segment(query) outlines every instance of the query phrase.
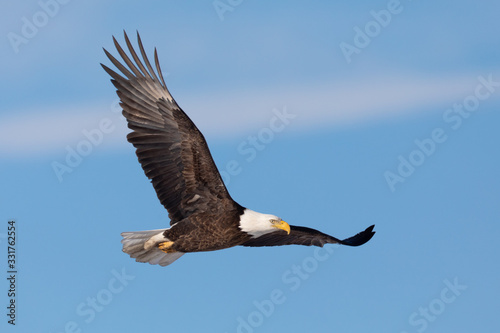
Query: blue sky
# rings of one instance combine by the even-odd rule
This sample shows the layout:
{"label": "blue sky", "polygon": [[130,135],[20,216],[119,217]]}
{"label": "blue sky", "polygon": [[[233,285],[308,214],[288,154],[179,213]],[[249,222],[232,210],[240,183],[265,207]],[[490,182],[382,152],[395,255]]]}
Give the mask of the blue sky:
{"label": "blue sky", "polygon": [[[500,44],[497,2],[447,1],[360,1],[355,4],[298,1],[260,2],[255,1],[125,2],[40,1],[3,4],[0,28],[3,59],[0,112],[0,185],[0,249],[6,252],[7,221],[17,221],[17,328],[10,326],[4,313],[0,327],[9,331],[72,332],[143,331],[153,330],[227,332],[297,332],[321,330],[340,332],[438,332],[497,331],[500,293],[498,255],[500,181],[499,171]],[[99,63],[109,64],[101,47],[114,53],[111,35],[123,43],[123,29],[133,36],[139,30],[148,53],[156,46],[171,94],[206,135],[213,155],[234,199],[251,209],[280,216],[290,224],[309,226],[343,239],[375,223],[377,233],[370,242],[359,248],[329,246],[323,249],[295,246],[268,248],[234,248],[216,252],[188,254],[166,268],[137,263],[121,252],[120,232],[166,227],[169,221],[125,136],[128,131],[116,105],[115,90]],[[7,279],[1,281],[3,310],[9,303]],[[66,165],[65,172],[55,172],[54,165]],[[6,272],[5,252],[0,267]]]}

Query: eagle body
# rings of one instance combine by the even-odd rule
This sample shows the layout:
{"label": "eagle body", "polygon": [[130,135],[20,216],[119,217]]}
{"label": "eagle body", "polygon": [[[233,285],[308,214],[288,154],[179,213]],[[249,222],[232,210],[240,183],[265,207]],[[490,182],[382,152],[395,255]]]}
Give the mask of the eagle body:
{"label": "eagle body", "polygon": [[242,213],[240,209],[230,211],[223,215],[217,212],[206,212],[193,215],[188,218],[173,225],[163,233],[164,237],[174,242],[173,249],[182,252],[192,252],[213,251],[227,248],[242,244],[251,239],[250,235],[241,231],[238,224],[234,222],[239,220]]}
{"label": "eagle body", "polygon": [[358,247],[371,239],[374,234],[373,225],[352,237],[342,240],[307,227],[291,226],[276,215],[260,213],[241,206],[231,198],[214,163],[204,136],[173,98],[167,88],[160,67],[156,50],[154,54],[154,69],[147,56],[138,33],[137,38],[141,57],[137,54],[128,37],[124,35],[130,58],[114,38],[114,43],[123,63],[104,50],[107,56],[121,74],[101,64],[104,69],[112,78],[112,82],[117,90],[124,116],[131,131],[126,138],[136,149],[136,154],[145,174],[151,181],[160,202],[167,210],[171,221],[170,228],[122,233],[123,251],[138,261],[167,266],[186,253],[219,250],[239,245],[253,247],[287,245],[323,246],[329,242]]}

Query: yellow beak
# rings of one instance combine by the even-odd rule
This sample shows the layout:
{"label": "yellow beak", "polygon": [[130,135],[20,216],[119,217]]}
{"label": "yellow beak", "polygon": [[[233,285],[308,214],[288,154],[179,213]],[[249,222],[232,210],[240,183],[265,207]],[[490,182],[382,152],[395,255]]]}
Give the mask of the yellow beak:
{"label": "yellow beak", "polygon": [[282,220],[272,226],[274,227],[283,230],[287,232],[287,234],[290,234],[290,228],[289,224]]}

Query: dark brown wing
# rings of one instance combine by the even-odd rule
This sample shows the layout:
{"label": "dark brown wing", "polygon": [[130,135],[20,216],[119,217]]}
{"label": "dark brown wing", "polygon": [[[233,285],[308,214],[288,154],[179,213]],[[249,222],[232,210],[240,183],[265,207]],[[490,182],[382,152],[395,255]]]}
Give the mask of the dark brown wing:
{"label": "dark brown wing", "polygon": [[278,231],[266,234],[246,242],[241,245],[253,247],[268,246],[291,245],[293,244],[310,246],[312,245],[322,247],[327,243],[336,243],[351,246],[359,246],[365,243],[371,239],[375,233],[373,230],[374,224],[365,230],[352,237],[342,240],[336,238],[311,228],[296,226],[290,226],[291,230],[289,235],[284,231]]}
{"label": "dark brown wing", "polygon": [[104,49],[107,56],[125,78],[101,63],[101,65],[112,78],[112,82],[117,89],[124,115],[132,132],[126,137],[135,147],[138,158],[147,177],[151,180],[160,201],[168,211],[172,224],[195,213],[226,205],[231,206],[235,204],[228,193],[213,160],[203,135],[177,104],[170,94],[165,84],[155,48],[155,64],[157,72],[156,74],[146,56],[139,34],[137,33],[139,47],[144,63],[139,59],[125,32],[125,40],[133,62],[113,37],[114,43],[127,68]]}

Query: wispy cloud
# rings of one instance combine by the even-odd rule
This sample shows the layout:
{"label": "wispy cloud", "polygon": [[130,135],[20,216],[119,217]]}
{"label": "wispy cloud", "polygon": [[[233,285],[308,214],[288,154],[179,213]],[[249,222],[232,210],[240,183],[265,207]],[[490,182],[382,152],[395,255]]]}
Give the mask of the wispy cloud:
{"label": "wispy cloud", "polygon": [[[437,112],[441,112],[450,103],[468,94],[477,82],[476,76],[434,78],[424,77],[375,77],[370,80],[343,82],[302,86],[291,86],[273,89],[257,88],[234,93],[219,91],[206,95],[180,92],[175,96],[178,102],[203,132],[212,138],[222,139],[259,128],[267,122],[273,108],[287,107],[291,112],[300,116],[301,121],[292,125],[298,130],[306,130],[328,126],[340,126],[366,122],[391,117],[400,117],[435,107]],[[99,149],[115,149],[126,144],[125,135],[128,131],[115,100],[74,107],[59,106],[36,112],[7,112],[11,115],[0,119],[0,152],[5,156],[16,157],[64,153],[66,146],[75,144],[85,138],[84,132],[99,128],[101,120],[108,119],[111,123],[114,129],[106,134]]]}
{"label": "wispy cloud", "polygon": [[72,145],[85,137],[84,132],[99,128],[99,123],[104,119],[109,119],[115,127],[113,133],[107,136],[105,142],[105,147],[112,147],[119,143],[114,141],[121,135],[122,139],[126,131],[126,126],[119,113],[113,111],[111,103],[95,103],[77,106],[63,106],[59,105],[52,108],[46,107],[41,110],[33,111],[10,111],[8,116],[0,117],[0,153],[10,157],[30,157],[47,155],[65,151],[66,145]]}

